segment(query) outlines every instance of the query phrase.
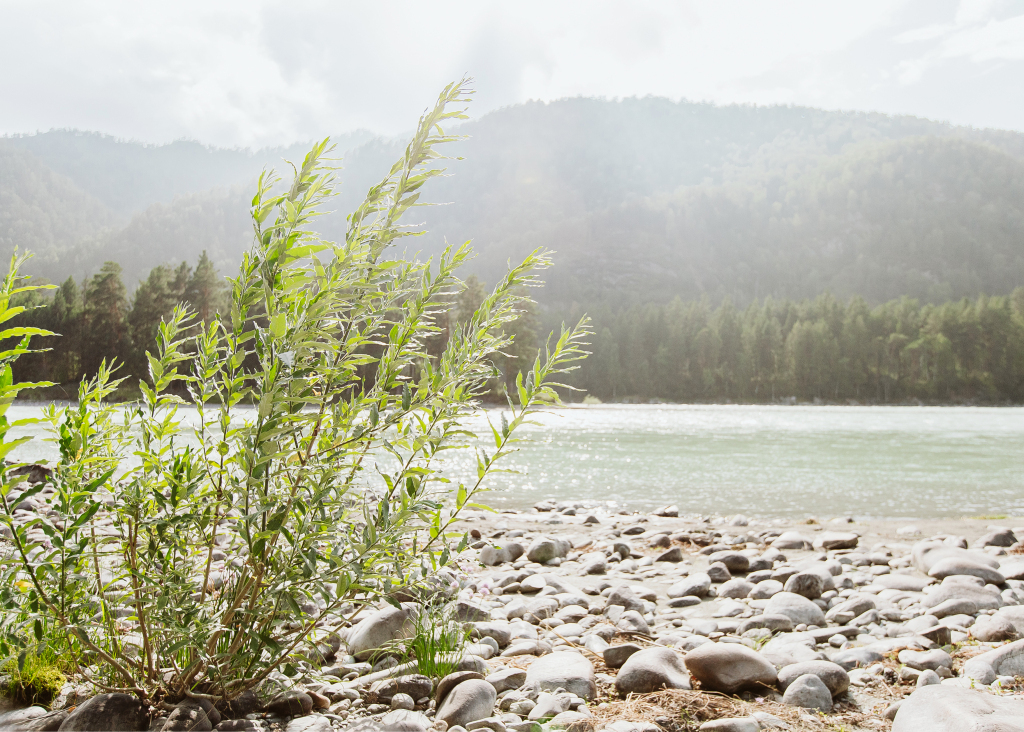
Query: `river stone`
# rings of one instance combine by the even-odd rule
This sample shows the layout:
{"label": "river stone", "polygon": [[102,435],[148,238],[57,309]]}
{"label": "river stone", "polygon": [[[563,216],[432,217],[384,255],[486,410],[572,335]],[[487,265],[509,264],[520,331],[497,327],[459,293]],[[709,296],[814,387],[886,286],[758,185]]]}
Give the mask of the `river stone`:
{"label": "river stone", "polygon": [[990,546],[1007,548],[1012,546],[1017,542],[1017,538],[1012,530],[1007,528],[997,528],[992,530],[980,538],[975,542],[975,546],[982,547]]}
{"label": "river stone", "polygon": [[811,600],[821,597],[824,590],[824,583],[820,575],[814,572],[805,572],[799,572],[788,578],[784,586],[784,591],[802,596]]}
{"label": "river stone", "polygon": [[649,693],[664,688],[691,689],[690,680],[682,659],[676,652],[668,648],[653,646],[630,655],[619,671],[615,681],[617,691],[622,695],[633,693]]}
{"label": "river stone", "polygon": [[644,601],[636,595],[632,589],[626,585],[620,585],[612,590],[607,597],[606,602],[606,606],[611,606],[615,605],[623,607],[626,610],[632,610],[640,612],[644,611]]}
{"label": "river stone", "polygon": [[458,684],[446,695],[437,710],[435,719],[445,721],[448,725],[449,729],[456,725],[465,726],[472,722],[490,717],[493,711],[497,695],[493,686],[483,679],[473,678]]}
{"label": "river stone", "polygon": [[610,668],[620,668],[627,660],[632,655],[642,650],[640,646],[632,643],[628,643],[610,646],[604,650],[602,655],[606,666]]}
{"label": "river stone", "polygon": [[998,609],[994,616],[1007,621],[1014,625],[1016,632],[1020,635],[1024,636],[1024,606],[1008,606]]}
{"label": "river stone", "polygon": [[755,587],[752,583],[740,578],[735,578],[724,583],[718,590],[718,596],[723,598],[740,599],[748,597],[750,593]]}
{"label": "river stone", "polygon": [[726,565],[720,562],[715,562],[710,564],[706,571],[707,576],[715,583],[723,583],[732,579],[732,575]]}
{"label": "river stone", "polygon": [[942,684],[925,686],[915,690],[899,707],[892,726],[892,732],[1024,732],[1024,701],[1002,697],[972,689]]}
{"label": "river stone", "polygon": [[999,568],[1000,573],[1008,580],[1024,580],[1024,561],[1018,560],[1009,561],[1001,564]]}
{"label": "river stone", "polygon": [[434,698],[437,705],[441,705],[448,694],[460,684],[470,680],[480,680],[485,679],[483,675],[474,671],[456,671],[442,678],[438,683],[434,693]]}
{"label": "river stone", "polygon": [[785,589],[783,583],[777,580],[768,579],[757,583],[752,590],[748,593],[748,597],[752,599],[769,599]]}
{"label": "river stone", "polygon": [[311,716],[299,717],[290,720],[285,728],[285,732],[332,732],[332,728],[330,722],[326,717],[319,715],[309,715]]}
{"label": "river stone", "polygon": [[564,558],[568,553],[570,549],[569,542],[562,539],[558,539],[547,537],[538,537],[531,544],[527,550],[527,558],[532,562],[543,564],[557,558]]}
{"label": "river stone", "polygon": [[796,679],[806,674],[812,674],[818,677],[825,685],[832,696],[838,696],[848,691],[850,680],[847,671],[838,664],[827,661],[809,661],[783,667],[778,673],[778,680],[779,686],[783,691]]}
{"label": "river stone", "polygon": [[839,603],[828,611],[825,616],[827,620],[832,621],[842,614],[847,613],[854,618],[858,617],[871,610],[877,609],[875,600],[872,596],[864,594],[857,594],[844,601]]}
{"label": "river stone", "polygon": [[750,559],[742,553],[735,551],[719,551],[711,554],[708,558],[710,563],[721,562],[731,572],[744,573],[749,569]]}
{"label": "river stone", "polygon": [[67,718],[70,714],[65,710],[58,710],[49,712],[42,706],[32,706],[23,709],[19,709],[0,714],[0,730],[7,732],[55,732]]}
{"label": "river stone", "polygon": [[675,546],[658,555],[655,559],[656,562],[663,562],[678,563],[683,561],[685,557],[681,547]]}
{"label": "river stone", "polygon": [[818,676],[811,674],[805,674],[791,681],[782,698],[782,702],[790,706],[818,710],[826,713],[832,711],[832,696],[826,686]]}
{"label": "river stone", "polygon": [[527,670],[525,685],[533,690],[553,692],[560,688],[586,700],[592,699],[596,693],[596,684],[593,666],[582,654],[569,651],[557,651],[542,657],[533,662]]}
{"label": "river stone", "polygon": [[914,567],[926,575],[936,563],[947,558],[961,558],[980,563],[996,569],[999,565],[998,561],[981,551],[973,551],[932,540],[926,540],[915,544],[912,550],[912,560]]}
{"label": "river stone", "polygon": [[174,709],[170,714],[162,728],[162,732],[178,732],[182,731],[201,732],[213,729],[221,720],[221,715],[210,702],[204,699],[186,699],[176,705]]}
{"label": "river stone", "polygon": [[791,619],[795,625],[801,624],[822,626],[826,625],[825,616],[820,607],[810,600],[800,595],[784,591],[775,595],[769,599],[764,609],[764,614],[778,614],[785,615]]}
{"label": "river stone", "polygon": [[479,556],[480,562],[486,566],[493,566],[507,563],[514,562],[524,554],[525,550],[521,543],[515,542],[500,543],[490,544],[482,548]]}
{"label": "river stone", "polygon": [[380,729],[390,732],[429,732],[432,728],[432,721],[423,714],[408,710],[399,709],[388,712],[380,721]]}
{"label": "river stone", "polygon": [[899,662],[911,668],[923,671],[928,669],[937,671],[941,667],[952,668],[952,658],[948,653],[940,649],[936,649],[925,651],[916,651],[908,649],[898,652],[898,658]]}
{"label": "river stone", "polygon": [[495,688],[496,693],[500,694],[505,691],[519,688],[525,683],[526,677],[526,671],[521,669],[513,668],[508,668],[492,673],[486,676],[486,680]]}
{"label": "river stone", "polygon": [[313,707],[313,699],[302,690],[292,689],[277,693],[264,707],[264,711],[280,717],[300,716],[309,714]]}
{"label": "river stone", "polygon": [[950,576],[967,575],[981,578],[985,583],[1001,585],[1005,582],[1005,578],[998,570],[974,560],[961,557],[947,557],[936,562],[929,571],[930,576],[940,580]]}
{"label": "river stone", "polygon": [[975,615],[978,611],[977,605],[972,600],[960,598],[954,598],[945,601],[933,607],[929,611],[929,615],[933,616],[937,619],[941,619],[953,615]]}
{"label": "river stone", "polygon": [[615,625],[620,631],[628,633],[636,633],[651,636],[651,631],[647,622],[641,614],[632,610],[628,610],[622,613]]}
{"label": "river stone", "polygon": [[428,676],[417,674],[410,674],[381,680],[376,682],[370,686],[369,691],[376,696],[383,703],[389,703],[396,694],[406,694],[416,700],[426,697],[430,697],[433,690],[433,682]]}
{"label": "river stone", "polygon": [[1005,618],[994,616],[984,616],[969,628],[971,635],[978,640],[984,642],[996,642],[1011,641],[1018,637],[1018,633],[1014,624]]}
{"label": "river stone", "polygon": [[864,647],[860,647],[841,651],[832,657],[832,662],[848,671],[856,668],[869,666],[875,663],[881,663],[884,659],[884,655],[876,650]]}
{"label": "river stone", "polygon": [[1018,640],[971,658],[966,661],[963,668],[963,676],[973,679],[979,683],[987,685],[995,681],[997,676],[1024,676],[1024,640]]}
{"label": "river stone", "polygon": [[811,549],[813,545],[812,541],[802,534],[794,531],[783,532],[779,537],[772,541],[771,546],[777,549],[783,550],[792,549],[798,550]]}
{"label": "river stone", "polygon": [[700,732],[759,732],[762,728],[757,719],[753,717],[742,717],[738,718],[728,718],[713,720],[703,723],[699,728]]}
{"label": "river stone", "polygon": [[399,607],[387,607],[365,618],[352,629],[347,638],[349,653],[361,661],[369,658],[375,651],[394,639],[410,637],[414,631],[414,619],[417,611],[414,604],[404,603]]}
{"label": "river stone", "polygon": [[944,578],[940,585],[934,587],[927,593],[922,601],[923,606],[929,608],[937,606],[950,599],[967,599],[973,601],[979,610],[988,609],[997,609],[1003,606],[1003,599],[997,587],[987,586],[981,578],[965,575],[955,575]]}
{"label": "river stone", "polygon": [[726,644],[708,643],[689,652],[684,658],[684,662],[692,677],[700,682],[702,689],[730,694],[746,689],[757,690],[763,687],[775,685],[777,678],[777,673],[774,666],[759,654],[743,645],[732,643]]}
{"label": "river stone", "polygon": [[763,628],[775,632],[790,632],[793,628],[793,621],[788,616],[779,614],[762,614],[745,620],[741,622],[737,629],[737,634],[742,635],[749,630]]}
{"label": "river stone", "polygon": [[133,732],[149,729],[149,712],[137,696],[121,693],[104,693],[96,696],[76,708],[60,726],[61,732]]}
{"label": "river stone", "polygon": [[697,572],[686,577],[672,585],[667,591],[668,598],[677,598],[689,596],[698,597],[703,597],[707,595],[711,585],[711,578],[705,573]]}
{"label": "river stone", "polygon": [[827,551],[856,548],[858,544],[858,536],[851,532],[838,532],[826,531],[818,534],[813,543],[814,548],[823,549]]}
{"label": "river stone", "polygon": [[934,581],[930,578],[924,578],[898,573],[892,573],[878,576],[872,579],[872,584],[882,588],[898,590],[908,592],[920,592]]}

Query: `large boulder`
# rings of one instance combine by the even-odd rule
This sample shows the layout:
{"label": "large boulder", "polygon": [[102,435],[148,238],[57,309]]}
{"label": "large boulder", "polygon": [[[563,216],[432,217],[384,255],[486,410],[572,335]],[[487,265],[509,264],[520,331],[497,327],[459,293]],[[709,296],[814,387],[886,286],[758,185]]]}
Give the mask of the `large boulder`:
{"label": "large boulder", "polygon": [[962,675],[981,684],[988,685],[999,676],[1024,676],[1024,640],[1019,640],[999,647],[995,649],[973,657],[965,662]]}
{"label": "large boulder", "polygon": [[350,654],[361,660],[366,660],[377,650],[389,642],[396,639],[410,637],[414,631],[414,621],[417,611],[416,606],[410,603],[404,603],[399,607],[387,607],[365,618],[349,632],[347,642]]}
{"label": "large boulder", "polygon": [[795,625],[800,624],[826,626],[825,616],[820,607],[807,598],[797,594],[785,591],[773,595],[768,601],[764,609],[764,614],[778,614],[788,616]]}
{"label": "large boulder", "polygon": [[977,690],[941,684],[920,687],[898,707],[891,732],[1024,732],[1024,701],[1004,698]]}
{"label": "large boulder", "polygon": [[438,708],[434,719],[445,721],[449,728],[459,725],[465,727],[471,723],[491,716],[497,695],[494,687],[484,679],[474,678],[465,681],[457,685],[445,697]]}
{"label": "large boulder", "polygon": [[150,721],[148,708],[136,696],[122,693],[104,693],[94,697],[77,708],[60,726],[61,732],[135,732],[148,729]]}
{"label": "large boulder", "polygon": [[630,693],[648,693],[664,688],[691,689],[690,680],[682,659],[676,652],[668,648],[653,646],[630,655],[619,671],[615,681],[617,691],[624,696]]}
{"label": "large boulder", "polygon": [[525,685],[533,690],[555,692],[559,687],[589,701],[595,696],[597,690],[594,669],[590,661],[580,653],[568,651],[558,651],[539,658],[528,667]]}
{"label": "large boulder", "polygon": [[755,690],[774,685],[778,679],[775,667],[767,660],[756,652],[740,644],[707,643],[689,652],[684,659],[684,663],[693,678],[700,682],[702,689],[730,694],[747,689]]}

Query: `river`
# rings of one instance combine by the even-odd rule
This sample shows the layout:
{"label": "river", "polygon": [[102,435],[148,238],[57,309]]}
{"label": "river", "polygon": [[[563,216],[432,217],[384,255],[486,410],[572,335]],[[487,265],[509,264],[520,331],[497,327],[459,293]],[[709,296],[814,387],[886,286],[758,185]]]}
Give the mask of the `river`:
{"label": "river", "polygon": [[[646,510],[673,503],[683,512],[790,517],[943,517],[1024,515],[1024,408],[701,405],[598,405],[558,409],[538,417],[540,425],[523,429],[531,440],[506,463],[522,472],[495,476],[486,502],[497,508],[526,508],[547,497]],[[18,459],[36,461],[54,458],[53,445],[36,439],[14,454]],[[476,470],[471,455],[451,457],[448,468],[453,477],[468,479]],[[10,418],[38,415],[37,407],[15,405]],[[469,426],[486,428],[482,416]]]}

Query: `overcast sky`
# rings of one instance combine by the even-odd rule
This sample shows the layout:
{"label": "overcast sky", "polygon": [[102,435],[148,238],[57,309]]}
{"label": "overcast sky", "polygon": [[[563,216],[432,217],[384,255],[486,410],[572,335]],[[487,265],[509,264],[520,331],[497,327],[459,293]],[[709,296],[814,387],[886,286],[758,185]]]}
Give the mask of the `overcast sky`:
{"label": "overcast sky", "polygon": [[1024,130],[1024,3],[1019,0],[808,0],[703,0],[699,2],[517,0],[513,2],[341,2],[230,0],[151,2],[107,0],[0,0],[0,133],[24,133],[66,127],[99,131],[152,143],[188,138],[223,146],[275,146],[363,127],[387,135],[407,131],[445,83],[469,73],[477,80],[473,115],[522,101],[580,95],[619,97],[653,95],[721,103],[788,104],[912,114],[961,124]]}

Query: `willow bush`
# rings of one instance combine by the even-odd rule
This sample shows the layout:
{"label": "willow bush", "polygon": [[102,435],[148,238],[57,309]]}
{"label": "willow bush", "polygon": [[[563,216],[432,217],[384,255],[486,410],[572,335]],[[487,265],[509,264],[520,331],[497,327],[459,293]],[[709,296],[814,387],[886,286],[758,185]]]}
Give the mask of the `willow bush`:
{"label": "willow bush", "polygon": [[[258,685],[303,651],[327,627],[374,603],[425,582],[466,543],[451,525],[462,509],[476,505],[487,478],[515,447],[517,430],[535,410],[557,398],[554,381],[585,356],[586,322],[551,338],[528,374],[519,374],[506,412],[481,443],[463,425],[495,375],[494,360],[511,343],[505,332],[524,307],[538,271],[550,265],[547,252],[536,251],[508,272],[468,321],[456,329],[441,357],[429,358],[424,341],[439,331],[434,320],[463,286],[456,273],[472,254],[467,243],[425,263],[393,254],[396,241],[415,232],[399,223],[430,178],[440,174],[438,145],[455,139],[441,125],[465,117],[466,81],[448,86],[420,124],[404,155],[350,217],[344,242],[323,242],[311,228],[337,185],[328,140],[314,146],[284,191],[273,173],[261,176],[251,210],[256,239],[231,283],[231,317],[204,325],[182,306],[161,327],[140,402],[127,409],[105,401],[119,383],[107,366],[80,387],[77,404],[46,413],[60,451],[46,510],[25,524],[14,521],[11,490],[20,490],[20,501],[40,492],[41,484],[26,490],[9,468],[3,470],[2,509],[14,546],[3,571],[5,624],[15,634],[63,643],[77,670],[106,691],[126,691],[150,701],[198,697],[226,701]],[[452,483],[441,468],[445,450],[476,449],[476,479]],[[18,393],[7,364],[0,402],[7,404]],[[6,305],[18,285],[14,266],[0,299]],[[213,571],[222,552],[229,557],[222,571]],[[192,417],[179,409],[194,404]],[[4,440],[0,453],[17,444]]]}

